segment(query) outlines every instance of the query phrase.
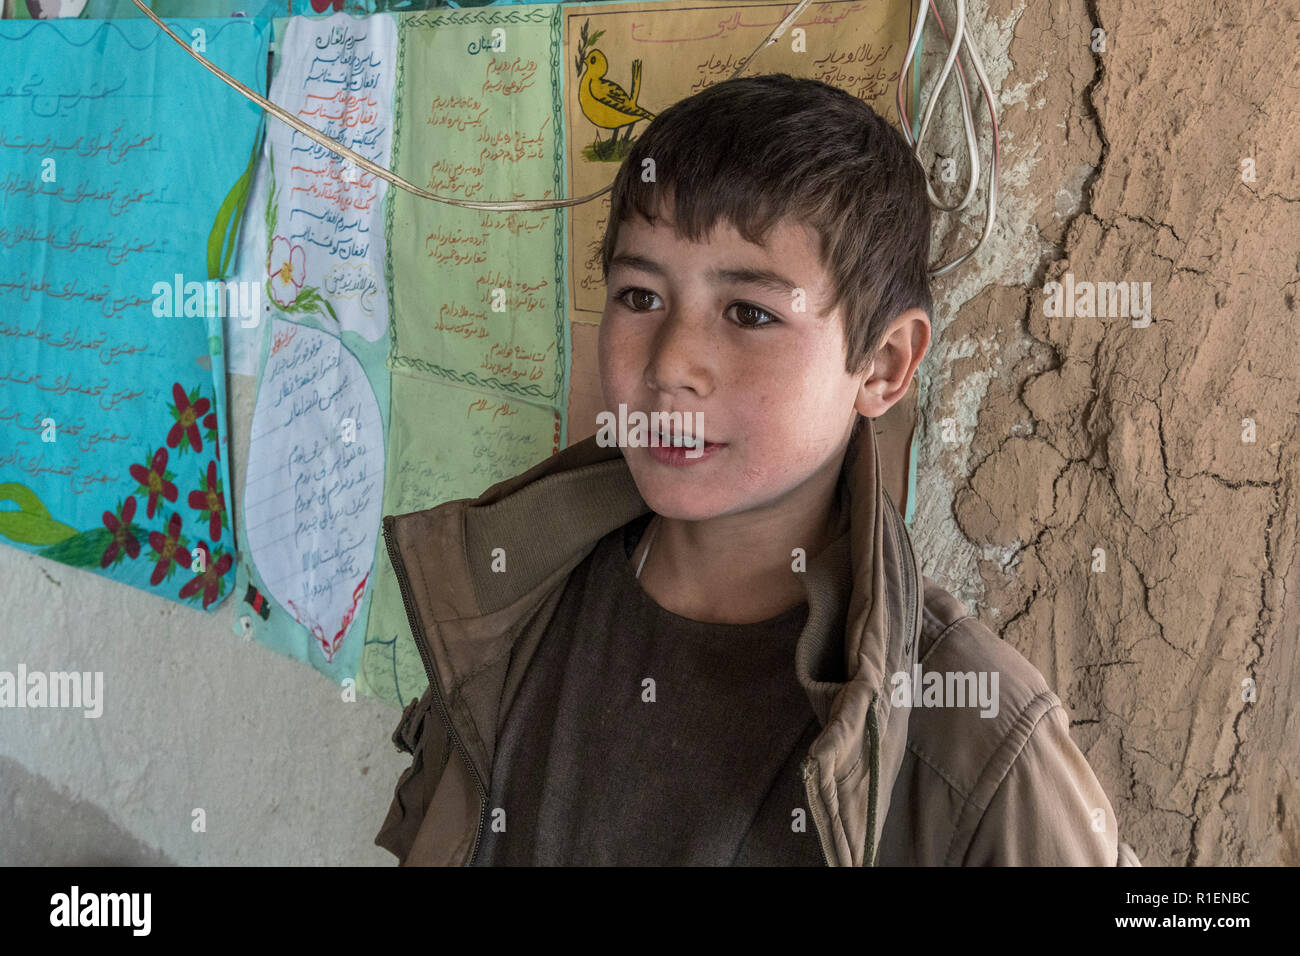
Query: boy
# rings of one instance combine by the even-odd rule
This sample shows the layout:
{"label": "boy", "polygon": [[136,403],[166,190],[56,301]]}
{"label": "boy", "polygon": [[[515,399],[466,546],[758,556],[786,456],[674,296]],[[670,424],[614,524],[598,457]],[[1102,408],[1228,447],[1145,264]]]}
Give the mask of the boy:
{"label": "boy", "polygon": [[1037,670],[920,571],[906,528],[881,484],[872,419],[903,398],[930,340],[929,207],[922,170],[900,135],[853,95],[819,82],[778,74],[725,80],[659,113],[616,174],[603,253],[607,300],[598,339],[605,408],[653,416],[651,429],[620,429],[621,447],[604,430],[478,497],[384,520],[385,537],[430,679],[429,691],[408,706],[392,739],[413,755],[376,842],[408,864],[750,864],[839,865],[1136,864],[1101,786],[1068,734],[1068,716]]}

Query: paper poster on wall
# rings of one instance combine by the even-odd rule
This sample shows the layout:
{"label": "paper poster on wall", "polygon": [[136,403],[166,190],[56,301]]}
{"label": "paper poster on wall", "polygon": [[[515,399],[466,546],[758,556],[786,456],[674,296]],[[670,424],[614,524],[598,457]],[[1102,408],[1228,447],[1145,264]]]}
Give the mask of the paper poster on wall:
{"label": "paper poster on wall", "polygon": [[[235,537],[230,523],[222,315],[255,311],[257,290],[225,282],[263,122],[261,111],[229,88],[209,83],[184,52],[148,21],[0,21],[0,55],[7,69],[0,87],[0,166],[5,171],[0,298],[0,541],[202,610],[214,610],[232,586]],[[269,24],[263,20],[183,20],[183,27],[211,60],[254,89],[264,90]]]}
{"label": "paper poster on wall", "polygon": [[[269,307],[269,324],[257,330],[258,390],[238,514],[246,550],[238,557],[236,587],[242,601],[233,624],[235,632],[311,664],[338,681],[353,676],[358,666],[373,577],[385,466],[389,397],[386,267],[383,207],[389,184],[325,149],[277,119],[271,119],[256,180],[257,222],[248,230],[241,268],[259,274]],[[312,126],[385,167],[394,126],[391,105],[396,28],[391,16],[356,18],[339,13],[328,18],[283,20],[271,97]],[[244,335],[239,347],[247,357],[253,341]]]}
{"label": "paper poster on wall", "polygon": [[[565,252],[563,216],[555,212],[495,212],[460,208],[423,199],[398,189],[393,195],[389,224],[393,308],[392,369],[563,409],[567,401],[568,347],[564,294]],[[556,198],[564,189],[557,66],[553,59],[557,7],[547,5],[473,11],[442,11],[401,16],[397,84],[398,137],[393,149],[394,172],[438,194],[461,200]]]}

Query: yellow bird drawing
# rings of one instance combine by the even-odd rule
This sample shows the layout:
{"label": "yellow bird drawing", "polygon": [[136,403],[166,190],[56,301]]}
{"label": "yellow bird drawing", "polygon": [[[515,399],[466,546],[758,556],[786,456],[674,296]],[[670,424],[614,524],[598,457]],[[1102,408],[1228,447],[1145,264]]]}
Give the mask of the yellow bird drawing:
{"label": "yellow bird drawing", "polygon": [[[632,87],[630,95],[618,84],[605,79],[608,69],[607,57],[598,49],[592,49],[585,57],[585,69],[578,88],[579,103],[584,115],[597,127],[614,130],[610,144],[618,141],[618,130],[627,127],[625,141],[631,138],[631,126],[641,119],[653,120],[656,115],[637,104],[641,84],[642,62],[639,58],[632,61]],[[597,148],[604,147],[597,134]]]}

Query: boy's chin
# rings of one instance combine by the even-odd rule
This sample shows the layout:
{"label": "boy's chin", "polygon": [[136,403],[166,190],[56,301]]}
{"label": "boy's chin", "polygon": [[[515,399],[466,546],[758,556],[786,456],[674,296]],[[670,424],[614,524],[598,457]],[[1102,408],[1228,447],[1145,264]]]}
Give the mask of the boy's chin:
{"label": "boy's chin", "polygon": [[624,449],[625,456],[629,461],[629,468],[640,494],[652,511],[666,518],[695,521],[708,519],[736,510],[738,502],[734,501],[734,490],[714,476],[695,478],[688,468],[674,469],[665,467],[648,458],[637,460]]}

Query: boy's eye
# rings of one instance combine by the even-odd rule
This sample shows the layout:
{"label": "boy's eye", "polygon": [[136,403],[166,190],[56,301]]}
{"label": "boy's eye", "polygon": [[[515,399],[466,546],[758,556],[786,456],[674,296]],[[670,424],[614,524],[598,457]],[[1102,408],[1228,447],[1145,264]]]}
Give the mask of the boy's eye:
{"label": "boy's eye", "polygon": [[[737,324],[743,328],[759,328],[778,323],[780,320],[765,310],[748,303],[740,302],[734,304],[736,308],[738,317]],[[619,291],[615,296],[615,300],[623,302],[627,307],[636,312],[651,310],[654,306],[646,303],[646,299],[637,297],[647,297],[651,300],[658,300],[657,294],[645,289],[634,287],[628,287]]]}
{"label": "boy's eye", "polygon": [[738,324],[745,328],[756,328],[776,324],[779,320],[769,312],[756,306],[744,302],[736,303],[738,316],[746,314],[766,317],[766,321],[746,321],[742,319]]}
{"label": "boy's eye", "polygon": [[628,287],[616,294],[615,299],[622,302],[634,311],[648,311],[652,306],[640,307],[632,301],[627,298],[630,296],[645,296],[658,299],[656,294],[644,289],[633,287]]}

